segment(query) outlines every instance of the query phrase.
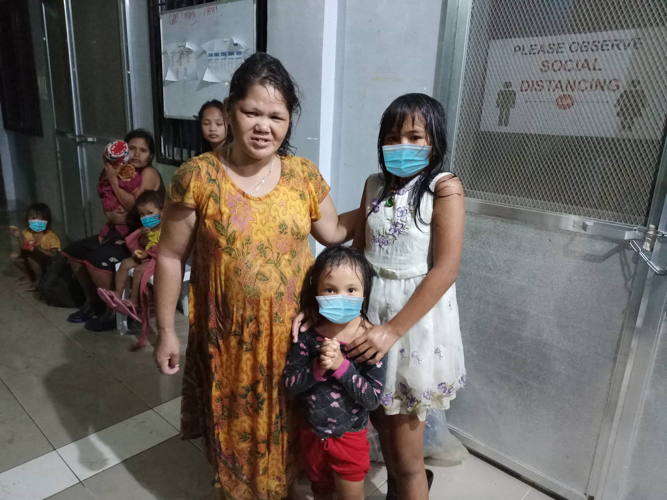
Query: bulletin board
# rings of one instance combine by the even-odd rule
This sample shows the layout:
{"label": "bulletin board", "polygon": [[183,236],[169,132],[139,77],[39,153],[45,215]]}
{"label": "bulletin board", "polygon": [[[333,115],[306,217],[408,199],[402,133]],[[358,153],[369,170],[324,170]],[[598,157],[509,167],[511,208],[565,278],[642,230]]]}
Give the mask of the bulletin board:
{"label": "bulletin board", "polygon": [[162,12],[160,17],[162,68],[164,118],[187,119],[192,120],[204,102],[213,99],[223,100],[228,94],[231,76],[244,60],[255,52],[256,30],[255,0],[235,0],[203,4],[199,6]]}

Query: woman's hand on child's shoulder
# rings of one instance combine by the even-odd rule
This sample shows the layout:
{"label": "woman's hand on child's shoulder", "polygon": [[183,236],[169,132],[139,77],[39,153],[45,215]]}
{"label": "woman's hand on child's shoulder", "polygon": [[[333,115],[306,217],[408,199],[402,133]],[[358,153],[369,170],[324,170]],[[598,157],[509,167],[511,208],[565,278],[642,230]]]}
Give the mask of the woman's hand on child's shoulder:
{"label": "woman's hand on child's shoulder", "polygon": [[294,319],[292,323],[292,339],[293,343],[296,343],[300,332],[304,332],[312,328],[316,324],[318,323],[321,318],[318,312],[314,307],[310,309],[306,309],[300,312]]}

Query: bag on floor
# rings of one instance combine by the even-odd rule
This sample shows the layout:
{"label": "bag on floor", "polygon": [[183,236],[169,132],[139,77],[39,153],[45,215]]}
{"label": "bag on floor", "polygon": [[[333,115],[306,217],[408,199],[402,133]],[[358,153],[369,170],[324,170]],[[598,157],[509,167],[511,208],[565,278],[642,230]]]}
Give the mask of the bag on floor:
{"label": "bag on floor", "polygon": [[469,452],[456,437],[452,435],[448,427],[444,410],[430,410],[427,417],[424,434],[424,457],[442,461],[444,466],[458,465],[469,456]]}
{"label": "bag on floor", "polygon": [[53,307],[74,308],[80,307],[84,304],[86,299],[84,291],[74,276],[71,268],[67,259],[64,255],[60,254],[53,258],[44,273],[39,285],[40,295],[40,299],[48,305]]}

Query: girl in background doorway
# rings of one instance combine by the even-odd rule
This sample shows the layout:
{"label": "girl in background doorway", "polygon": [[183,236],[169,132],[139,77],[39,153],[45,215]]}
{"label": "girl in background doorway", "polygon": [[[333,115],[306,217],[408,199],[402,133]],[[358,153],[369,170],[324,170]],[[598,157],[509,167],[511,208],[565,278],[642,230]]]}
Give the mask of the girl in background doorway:
{"label": "girl in background doorway", "polygon": [[463,188],[458,178],[446,170],[446,127],[444,110],[439,102],[425,94],[407,94],[396,99],[382,115],[378,143],[378,158],[382,173],[369,176],[360,206],[366,217],[360,217],[353,245],[363,250],[375,271],[368,318],[374,326],[346,347],[347,355],[359,362],[378,363],[387,353],[386,380],[382,393],[382,407],[370,416],[378,431],[389,476],[388,499],[427,499],[432,473],[424,471],[423,440],[427,412],[447,409],[457,390],[464,386],[465,370],[455,286],[462,250],[465,214]]}
{"label": "girl in background doorway", "polygon": [[224,144],[227,134],[227,128],[224,117],[224,108],[223,103],[217,100],[212,100],[203,104],[197,116],[200,123],[203,136],[208,144],[204,146],[204,152],[215,151]]}
{"label": "girl in background doorway", "polygon": [[26,218],[28,227],[21,232],[16,226],[10,226],[10,233],[18,242],[19,249],[10,255],[11,261],[24,275],[17,280],[17,284],[30,284],[30,291],[36,291],[36,285],[48,265],[60,250],[60,241],[56,234],[50,230],[52,219],[50,207],[43,203],[35,203],[28,208]]}

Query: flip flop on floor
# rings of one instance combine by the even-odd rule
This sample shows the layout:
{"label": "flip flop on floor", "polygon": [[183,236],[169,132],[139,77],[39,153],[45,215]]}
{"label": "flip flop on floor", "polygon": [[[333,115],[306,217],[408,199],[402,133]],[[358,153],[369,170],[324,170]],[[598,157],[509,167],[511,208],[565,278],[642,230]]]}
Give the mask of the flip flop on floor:
{"label": "flip flop on floor", "polygon": [[141,322],[142,320],[138,315],[135,307],[130,301],[123,299],[114,301],[114,308],[117,312],[126,316],[130,317],[136,321]]}
{"label": "flip flop on floor", "polygon": [[107,306],[115,310],[116,309],[115,305],[115,297],[114,293],[110,290],[104,289],[99,287],[97,290],[99,296],[104,302]]}

